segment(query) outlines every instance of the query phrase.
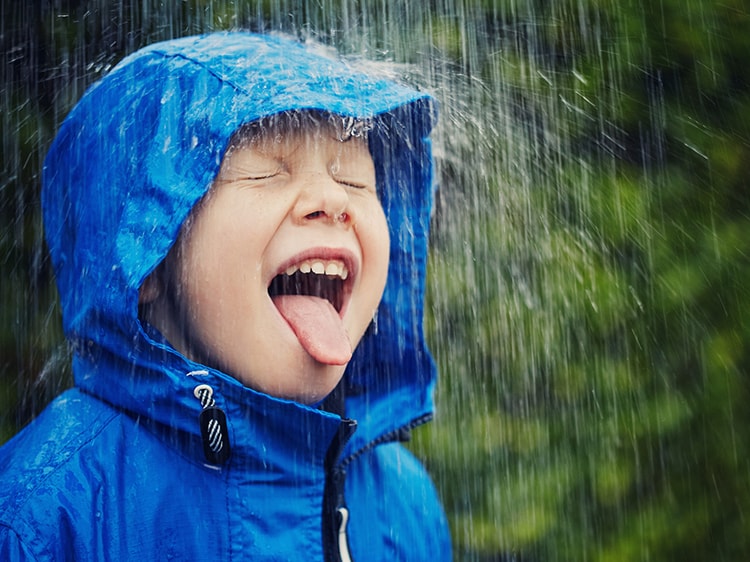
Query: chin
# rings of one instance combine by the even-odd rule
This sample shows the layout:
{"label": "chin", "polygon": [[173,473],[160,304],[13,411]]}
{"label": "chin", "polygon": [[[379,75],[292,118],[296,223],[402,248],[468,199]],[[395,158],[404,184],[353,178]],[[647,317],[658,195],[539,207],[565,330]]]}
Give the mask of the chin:
{"label": "chin", "polygon": [[322,401],[332,392],[343,377],[344,371],[346,366],[330,365],[324,365],[316,362],[317,368],[313,372],[309,372],[302,384],[302,388],[295,392],[296,396],[292,399],[303,404],[314,404]]}
{"label": "chin", "polygon": [[[268,380],[268,384],[260,384],[257,380],[244,380],[244,377],[239,379],[244,385],[248,387],[273,397],[296,402],[307,405],[319,403],[331,393],[342,378],[347,365],[329,365],[318,362],[308,356],[294,368],[275,375]],[[291,372],[295,373],[294,378],[286,378],[285,374]]]}

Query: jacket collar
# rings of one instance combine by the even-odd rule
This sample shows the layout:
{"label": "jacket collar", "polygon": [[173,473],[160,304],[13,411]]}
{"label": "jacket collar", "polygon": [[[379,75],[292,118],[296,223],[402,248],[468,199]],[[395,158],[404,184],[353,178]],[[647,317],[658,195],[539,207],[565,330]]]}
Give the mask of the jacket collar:
{"label": "jacket collar", "polygon": [[[322,468],[327,452],[345,417],[357,421],[357,430],[342,450],[340,459],[347,458],[383,439],[397,439],[400,430],[425,422],[431,411],[429,395],[420,403],[415,403],[413,387],[398,388],[385,384],[386,396],[379,396],[375,388],[367,392],[351,383],[352,375],[348,370],[343,383],[348,394],[342,415],[292,401],[280,399],[247,388],[230,376],[187,359],[165,343],[139,329],[136,344],[127,358],[95,345],[74,350],[74,369],[78,387],[129,415],[157,428],[157,432],[196,462],[204,463],[200,418],[204,406],[196,393],[197,388],[206,385],[211,388],[215,404],[226,416],[232,462],[249,466],[261,464],[266,471],[289,474],[315,466]],[[290,464],[288,455],[292,451],[297,460]]]}
{"label": "jacket collar", "polygon": [[[226,415],[228,441],[231,447],[231,463],[245,466],[262,465],[266,472],[302,477],[295,472],[318,465],[322,469],[326,453],[341,423],[339,416],[297,403],[274,398],[245,387],[234,379],[220,372],[189,361],[167,346],[149,341],[147,337],[143,340],[146,347],[138,346],[128,360],[100,348],[93,348],[86,353],[77,352],[73,359],[77,387],[150,427],[165,440],[196,462],[209,464],[203,453],[200,419],[203,406],[195,390],[200,387],[210,387],[216,407]],[[289,463],[289,453],[298,458],[297,462]]]}

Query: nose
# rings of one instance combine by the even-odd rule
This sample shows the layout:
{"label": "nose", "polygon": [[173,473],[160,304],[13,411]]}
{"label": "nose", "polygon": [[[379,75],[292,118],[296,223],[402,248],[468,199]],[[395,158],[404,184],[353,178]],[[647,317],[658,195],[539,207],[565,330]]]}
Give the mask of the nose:
{"label": "nose", "polygon": [[322,172],[311,174],[304,180],[297,204],[296,215],[299,222],[322,221],[334,224],[338,223],[351,224],[351,218],[349,206],[350,200],[346,186],[336,181],[327,173]]}

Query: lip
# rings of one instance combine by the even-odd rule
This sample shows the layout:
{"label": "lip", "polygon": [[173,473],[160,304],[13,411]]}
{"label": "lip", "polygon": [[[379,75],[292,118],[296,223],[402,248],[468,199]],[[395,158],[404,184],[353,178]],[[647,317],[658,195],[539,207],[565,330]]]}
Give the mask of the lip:
{"label": "lip", "polygon": [[303,261],[316,259],[327,260],[335,260],[342,261],[348,270],[348,275],[347,279],[343,281],[343,304],[338,314],[343,318],[347,310],[354,283],[358,276],[360,268],[360,261],[356,254],[347,248],[313,247],[304,250],[282,261],[275,270],[271,277],[267,281],[266,285],[270,286],[271,282],[276,276],[284,274],[288,268]]}

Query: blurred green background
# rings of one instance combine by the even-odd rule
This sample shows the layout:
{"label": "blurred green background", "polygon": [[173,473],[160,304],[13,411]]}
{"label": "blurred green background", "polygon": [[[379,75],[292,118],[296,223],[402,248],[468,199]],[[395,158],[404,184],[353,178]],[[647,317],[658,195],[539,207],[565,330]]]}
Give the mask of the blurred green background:
{"label": "blurred green background", "polygon": [[750,383],[750,287],[750,7],[745,0],[614,0],[274,1],[2,1],[0,233],[0,442],[5,441],[70,383],[67,352],[59,329],[59,312],[39,217],[40,164],[58,125],[85,89],[129,52],[156,40],[220,29],[280,30],[312,38],[366,58],[405,63],[405,78],[430,90],[441,100],[441,124],[434,134],[441,188],[435,210],[426,327],[441,373],[436,422],[416,432],[412,448],[425,460],[441,492],[451,522],[457,561],[738,561],[750,559]]}

